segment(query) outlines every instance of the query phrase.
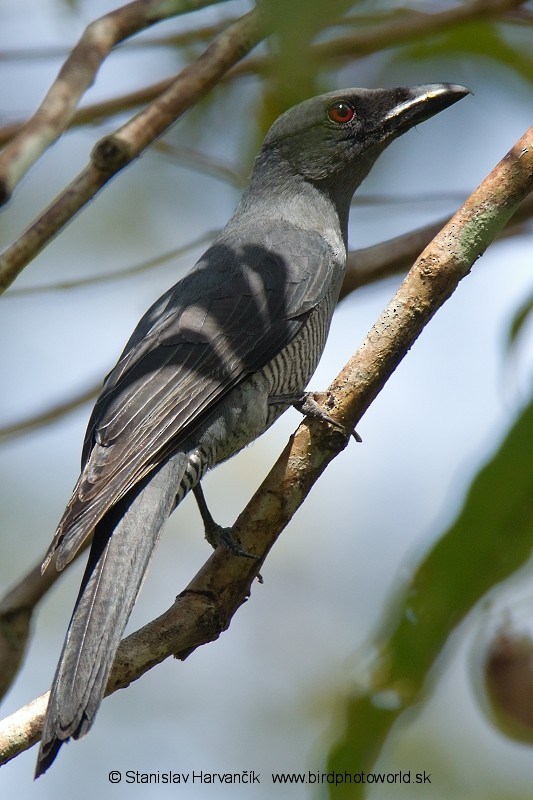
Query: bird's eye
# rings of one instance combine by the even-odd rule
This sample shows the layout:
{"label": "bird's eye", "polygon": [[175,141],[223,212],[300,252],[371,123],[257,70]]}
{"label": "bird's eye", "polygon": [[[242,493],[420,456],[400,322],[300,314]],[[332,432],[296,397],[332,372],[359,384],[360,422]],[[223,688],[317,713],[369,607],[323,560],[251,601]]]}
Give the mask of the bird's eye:
{"label": "bird's eye", "polygon": [[327,111],[328,118],[333,122],[339,124],[345,124],[351,121],[355,115],[355,111],[352,105],[345,101],[338,101],[330,106]]}

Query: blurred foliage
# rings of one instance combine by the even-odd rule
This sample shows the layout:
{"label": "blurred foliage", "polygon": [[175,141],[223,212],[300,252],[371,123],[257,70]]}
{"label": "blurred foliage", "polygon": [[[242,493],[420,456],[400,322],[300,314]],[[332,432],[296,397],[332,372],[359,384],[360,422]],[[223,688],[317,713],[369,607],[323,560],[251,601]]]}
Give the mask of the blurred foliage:
{"label": "blurred foliage", "polygon": [[[375,53],[390,60],[390,69],[394,69],[394,61],[432,61],[436,58],[482,57],[510,69],[526,81],[533,82],[533,62],[530,31],[533,21],[528,11],[494,17],[480,13],[480,18],[471,20],[451,19],[430,33],[425,33],[425,22],[433,15],[451,8],[446,2],[398,4],[394,2],[369,3],[364,1],[336,0],[326,3],[318,0],[263,0],[263,5],[275,33],[267,39],[267,48],[272,60],[268,69],[261,71],[263,86],[258,102],[259,130],[254,149],[275,118],[290,106],[323,90],[325,84],[331,84],[331,73],[345,64]],[[318,41],[332,44],[326,57],[317,57],[312,47]],[[352,50],[347,54],[344,50],[346,37],[354,37]],[[339,44],[338,56],[334,53],[336,40]],[[417,18],[420,22],[420,33],[417,32]]]}
{"label": "blurred foliage", "polygon": [[446,57],[454,56],[483,57],[496,62],[511,69],[527,81],[533,81],[533,60],[531,44],[531,37],[524,39],[521,30],[502,23],[480,20],[466,23],[443,33],[428,37],[406,48],[402,55],[409,59],[419,60],[441,56]]}
{"label": "blurred foliage", "polygon": [[[345,729],[329,753],[328,770],[354,772],[371,770],[395,721],[408,709],[423,701],[430,671],[454,631],[477,602],[496,585],[524,565],[530,556],[533,543],[533,475],[530,463],[533,446],[533,404],[529,405],[515,422],[499,450],[474,480],[457,520],[420,562],[408,586],[391,602],[389,614],[374,645],[377,655],[370,686],[356,690],[344,701]],[[259,140],[274,118],[288,106],[337,82],[331,76],[336,70],[369,54],[388,64],[392,80],[396,60],[432,61],[436,58],[485,58],[514,72],[517,77],[533,84],[533,51],[531,47],[532,11],[522,15],[462,22],[430,34],[392,37],[380,46],[363,48],[341,58],[312,59],[309,52],[314,43],[352,34],[378,41],[380,31],[395,22],[404,22],[412,15],[438,12],[462,3],[355,2],[348,0],[263,0],[264,8],[273,21],[276,33],[258,52],[274,57],[271,71],[256,69],[254,91],[255,112],[241,119],[238,113],[234,115],[235,140],[242,139],[240,166],[247,166],[243,153],[255,152]],[[213,133],[226,108],[240,109],[241,80],[227,80],[198,104],[166,138],[167,156],[171,160],[174,135],[182,142],[184,131],[198,148],[213,145]],[[207,161],[190,152],[183,157],[193,169],[213,172],[233,185],[239,180],[223,162]],[[533,297],[529,297],[519,306],[509,331],[509,347],[521,336],[533,309]],[[355,798],[364,796],[364,785],[330,787],[331,798]],[[180,45],[176,64],[189,60],[203,45]],[[91,4],[62,0],[74,9],[81,7],[89,14]]]}
{"label": "blurred foliage", "polygon": [[529,297],[528,296],[517,310],[509,327],[507,342],[508,348],[511,348],[516,343],[518,338],[525,328],[533,312],[533,292]]}
{"label": "blurred foliage", "polygon": [[[533,401],[517,419],[499,450],[473,481],[463,508],[455,522],[420,563],[408,585],[391,604],[390,614],[374,645],[378,655],[372,673],[371,686],[357,690],[345,701],[345,729],[329,755],[328,770],[336,773],[370,771],[393,724],[402,713],[423,699],[428,673],[451,635],[470,610],[490,590],[525,564],[530,557],[533,545],[533,471],[530,466],[533,449]],[[364,785],[342,785],[330,787],[330,796],[342,799],[364,797]]]}
{"label": "blurred foliage", "polygon": [[269,123],[283,111],[303,99],[317,93],[320,63],[309,57],[309,48],[317,34],[339,22],[345,12],[354,6],[353,0],[330,0],[326,3],[320,0],[263,0],[263,8],[276,34],[268,39],[268,46],[274,58],[266,100],[267,104]]}
{"label": "blurred foliage", "polygon": [[[533,541],[533,472],[530,465],[533,448],[533,406],[529,406],[517,419],[498,453],[474,480],[460,516],[420,564],[409,586],[391,605],[391,613],[375,643],[378,653],[370,688],[355,691],[345,702],[345,729],[329,755],[327,771],[356,773],[371,770],[396,719],[423,698],[430,670],[454,631],[474,605],[499,583],[510,576],[530,558]],[[398,43],[381,48],[380,56],[389,59],[391,70],[395,61],[429,61],[438,58],[484,58],[508,69],[526,81],[533,83],[533,62],[530,31],[533,21],[525,12],[521,19],[517,16],[461,22],[427,35],[399,38]],[[306,52],[320,26],[335,26],[340,5],[333,4],[329,18],[315,9],[308,14],[294,13],[302,4],[296,0],[286,14],[282,0],[271,0],[270,7],[277,16],[280,33],[272,50],[276,55],[276,69],[262,102],[263,130],[282,109],[317,90],[324,70],[331,69],[331,63],[315,61]],[[424,4],[397,7],[395,3],[367,4],[352,4],[349,26],[343,30],[374,37],[377,31],[397,20],[405,21],[410,13],[425,12]],[[529,318],[533,305],[530,297],[517,312],[509,332],[509,345],[513,344]],[[364,784],[328,786],[331,798],[365,797]],[[447,3],[432,4],[432,12],[448,8]]]}

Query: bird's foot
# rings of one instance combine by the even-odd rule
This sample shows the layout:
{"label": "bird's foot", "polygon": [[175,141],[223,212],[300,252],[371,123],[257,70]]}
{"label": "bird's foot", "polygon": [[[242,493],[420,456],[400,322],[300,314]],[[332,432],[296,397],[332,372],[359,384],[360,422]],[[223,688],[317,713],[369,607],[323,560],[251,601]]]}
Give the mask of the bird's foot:
{"label": "bird's foot", "polygon": [[205,534],[205,538],[214,549],[221,545],[232,555],[238,556],[251,559],[256,559],[257,557],[242,548],[235,538],[232,527],[224,527],[214,522],[208,526],[204,524]]}
{"label": "bird's foot", "polygon": [[352,436],[358,443],[363,442],[358,433],[354,429],[348,432],[343,424],[334,419],[324,410],[323,405],[333,405],[333,395],[329,392],[306,392],[298,394],[275,395],[269,397],[269,403],[291,405],[304,415],[327,423],[340,430],[347,436]]}
{"label": "bird's foot", "polygon": [[219,546],[224,547],[230,554],[247,558],[254,559],[258,557],[243,549],[235,539],[232,527],[223,527],[216,523],[209,511],[200,484],[198,484],[194,487],[193,492],[197,502],[204,525],[205,537],[209,544],[215,549]]}

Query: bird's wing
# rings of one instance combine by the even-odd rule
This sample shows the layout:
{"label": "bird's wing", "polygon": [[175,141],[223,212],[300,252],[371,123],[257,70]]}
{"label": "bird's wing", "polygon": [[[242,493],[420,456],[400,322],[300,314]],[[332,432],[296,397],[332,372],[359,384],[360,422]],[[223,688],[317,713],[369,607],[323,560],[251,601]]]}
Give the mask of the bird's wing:
{"label": "bird's wing", "polygon": [[269,230],[266,225],[252,243],[239,229],[218,239],[189,274],[154,304],[137,326],[117,365],[107,377],[89,423],[84,450],[84,467],[49,550],[50,555],[58,548],[58,569],[68,562],[107,510],[164,460],[228,392],[251,373],[262,368],[294,338],[310,312],[325,295],[331,283],[332,271],[343,266],[323,237],[288,225]]}

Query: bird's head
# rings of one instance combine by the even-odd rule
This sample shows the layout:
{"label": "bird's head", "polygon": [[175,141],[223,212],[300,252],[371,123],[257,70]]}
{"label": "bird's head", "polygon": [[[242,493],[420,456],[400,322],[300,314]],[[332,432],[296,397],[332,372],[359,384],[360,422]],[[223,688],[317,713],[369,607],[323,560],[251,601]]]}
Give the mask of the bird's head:
{"label": "bird's head", "polygon": [[275,162],[282,165],[285,170],[294,173],[319,186],[336,200],[335,195],[346,196],[349,204],[354,191],[368,173],[376,159],[391,141],[411,128],[435,115],[468,94],[469,90],[459,85],[439,83],[418,86],[387,89],[347,89],[328,93],[307,100],[289,109],[274,122],[265,139],[261,154],[271,165]]}

